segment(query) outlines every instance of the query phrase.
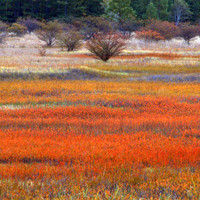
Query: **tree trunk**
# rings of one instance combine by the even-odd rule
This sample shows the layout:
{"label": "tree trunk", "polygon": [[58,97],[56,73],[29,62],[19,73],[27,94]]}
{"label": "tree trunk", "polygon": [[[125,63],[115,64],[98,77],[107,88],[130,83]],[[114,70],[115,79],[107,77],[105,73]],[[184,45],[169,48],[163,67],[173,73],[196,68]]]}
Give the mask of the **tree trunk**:
{"label": "tree trunk", "polygon": [[65,14],[64,12],[65,17],[67,17],[68,11],[67,6],[68,0],[65,0]]}

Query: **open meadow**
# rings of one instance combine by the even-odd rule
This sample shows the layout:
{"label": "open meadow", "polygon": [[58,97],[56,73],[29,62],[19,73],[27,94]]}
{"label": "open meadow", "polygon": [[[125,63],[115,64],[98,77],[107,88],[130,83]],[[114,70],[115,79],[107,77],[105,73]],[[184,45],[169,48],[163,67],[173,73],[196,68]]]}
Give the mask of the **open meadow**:
{"label": "open meadow", "polygon": [[137,44],[131,43],[121,55],[113,58],[106,63],[96,59],[85,49],[69,53],[53,47],[48,49],[45,57],[39,56],[37,47],[39,43],[34,36],[26,35],[25,38],[11,38],[0,50],[0,194],[0,200],[69,200],[92,199],[96,200],[171,199],[200,199],[200,54],[199,43],[188,46],[179,41],[173,42],[161,42],[142,45],[137,40]]}

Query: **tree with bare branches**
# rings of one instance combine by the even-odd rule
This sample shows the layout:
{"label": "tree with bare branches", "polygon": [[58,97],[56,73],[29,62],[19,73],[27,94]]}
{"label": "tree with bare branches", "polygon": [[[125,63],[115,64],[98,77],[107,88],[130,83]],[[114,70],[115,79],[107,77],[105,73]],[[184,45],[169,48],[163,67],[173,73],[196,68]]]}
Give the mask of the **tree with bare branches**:
{"label": "tree with bare branches", "polygon": [[50,21],[50,22],[43,24],[42,23],[41,29],[36,32],[37,35],[39,39],[45,42],[48,47],[49,45],[49,47],[54,45],[56,41],[56,36],[60,33],[62,32],[62,28],[60,24],[56,21]]}
{"label": "tree with bare branches", "polygon": [[86,46],[89,51],[96,56],[96,58],[100,59],[105,62],[107,62],[111,57],[119,55],[124,50],[126,46],[127,36],[117,33],[111,33],[113,32],[105,34],[101,33],[95,34],[93,38],[87,42]]}

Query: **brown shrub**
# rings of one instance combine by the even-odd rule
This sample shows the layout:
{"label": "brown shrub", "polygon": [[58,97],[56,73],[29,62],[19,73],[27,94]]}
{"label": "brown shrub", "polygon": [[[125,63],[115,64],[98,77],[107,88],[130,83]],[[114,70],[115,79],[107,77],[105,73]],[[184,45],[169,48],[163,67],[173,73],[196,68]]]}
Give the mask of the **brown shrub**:
{"label": "brown shrub", "polygon": [[179,25],[180,29],[181,30],[180,35],[188,44],[189,45],[192,38],[193,38],[199,35],[199,30],[200,30],[198,26],[192,25],[189,23],[183,23]]}
{"label": "brown shrub", "polygon": [[108,33],[112,31],[112,27],[109,21],[106,19],[102,17],[88,16],[89,17],[85,17],[82,21],[82,25],[81,31],[87,40],[91,38],[96,34],[100,32]]}
{"label": "brown shrub", "polygon": [[111,57],[119,55],[125,48],[126,44],[127,37],[124,36],[124,35],[117,33],[113,33],[111,32],[106,34],[104,33],[99,33],[94,35],[94,37],[89,40],[86,45],[87,49],[99,59],[103,60],[104,62],[108,61]]}
{"label": "brown shrub", "polygon": [[167,40],[169,40],[175,37],[179,36],[180,32],[179,26],[178,28],[174,23],[171,23],[167,21],[150,20],[146,27],[143,29],[147,31],[150,30],[160,33],[160,35],[164,37]]}
{"label": "brown shrub", "polygon": [[6,39],[6,34],[4,33],[0,33],[0,44],[4,43]]}
{"label": "brown shrub", "polygon": [[37,30],[41,28],[41,23],[35,19],[30,18],[24,19],[21,18],[17,20],[18,23],[26,27],[29,33]]}
{"label": "brown shrub", "polygon": [[0,32],[4,32],[8,29],[8,25],[5,23],[1,21],[0,22]]}
{"label": "brown shrub", "polygon": [[62,28],[61,24],[60,24],[56,21],[52,21],[45,24],[42,24],[41,29],[36,32],[37,35],[39,39],[45,42],[47,46],[53,46],[55,44],[57,35],[58,34],[62,32]]}
{"label": "brown shrub", "polygon": [[118,30],[123,33],[128,34],[129,34],[130,38],[131,36],[131,34],[136,31],[139,31],[140,29],[143,25],[143,21],[141,20],[142,21],[137,20],[133,17],[128,18],[130,19],[122,19],[119,21],[115,23],[114,22],[114,26],[115,30]]}
{"label": "brown shrub", "polygon": [[46,51],[45,47],[42,46],[38,48],[38,51],[39,55],[43,57],[46,56]]}
{"label": "brown shrub", "polygon": [[61,34],[62,35],[59,35],[57,39],[58,39],[58,43],[59,45],[62,49],[66,48],[68,52],[69,51],[73,51],[76,50],[81,47],[81,41],[83,38],[83,37],[79,32],[75,31],[69,31],[69,32]]}
{"label": "brown shrub", "polygon": [[144,30],[142,31],[137,31],[136,34],[136,38],[140,39],[144,39],[144,40],[149,42],[156,41],[164,40],[166,39],[162,36],[161,35],[161,34],[155,31],[150,30],[146,31]]}
{"label": "brown shrub", "polygon": [[27,28],[24,26],[17,23],[13,23],[11,26],[11,27],[8,28],[8,32],[14,33],[18,36],[21,36],[27,32]]}

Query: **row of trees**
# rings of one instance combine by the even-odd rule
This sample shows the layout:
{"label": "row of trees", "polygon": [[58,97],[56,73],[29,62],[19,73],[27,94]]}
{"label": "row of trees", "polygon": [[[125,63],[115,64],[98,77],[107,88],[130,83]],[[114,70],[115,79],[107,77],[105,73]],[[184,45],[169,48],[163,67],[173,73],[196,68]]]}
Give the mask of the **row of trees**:
{"label": "row of trees", "polygon": [[[83,23],[60,23],[57,21],[41,22],[34,19],[23,20],[25,19],[18,20],[18,23],[14,23],[10,26],[0,21],[0,29],[3,34],[0,34],[0,42],[4,42],[3,41],[7,35],[6,32],[14,33],[19,36],[20,36],[28,32],[26,31],[32,32],[34,31],[38,38],[47,44],[38,48],[40,56],[44,56],[46,52],[46,46],[50,47],[55,45],[61,47],[62,50],[73,51],[81,47],[84,42],[88,50],[98,58],[104,61],[108,60],[113,56],[119,55],[125,47],[129,39],[134,36],[126,31],[125,32],[114,29],[110,23],[110,22],[103,18],[97,17],[89,17],[84,19]],[[177,27],[174,23],[166,21],[149,20],[145,26],[138,27],[138,29],[135,33],[135,38],[142,39],[148,41],[148,42],[164,40],[169,40],[175,37],[182,37],[189,45],[192,38],[200,35],[200,26],[190,24],[189,22],[181,23]]]}
{"label": "row of trees", "polygon": [[[88,38],[86,34],[81,33],[81,30],[77,30],[67,24],[61,24],[56,21],[53,22],[49,22],[45,24],[42,24],[40,29],[36,30],[36,33],[39,39],[45,42],[47,46],[52,46],[55,44],[63,49],[67,49],[67,51],[72,51],[78,49],[81,45],[83,40],[87,41],[86,42],[86,46],[90,52],[94,54],[97,57],[104,61],[108,60],[113,56],[119,55],[125,47],[128,40],[133,37],[131,34],[129,34],[110,29],[104,24],[105,27],[101,26],[95,31],[97,32],[92,32],[91,37]],[[181,37],[190,45],[191,39],[197,36],[200,36],[200,26],[196,26],[189,23],[181,23],[178,27],[173,23],[166,21],[150,20],[146,26],[139,29],[135,34],[135,38],[141,39],[145,40],[149,42],[163,40],[169,40],[175,37]]]}
{"label": "row of trees", "polygon": [[200,0],[0,0],[0,20],[12,22],[16,21],[19,17],[24,18],[29,17],[42,20],[40,19],[52,20],[57,18],[67,21],[71,20],[73,18],[80,18],[88,16],[103,16],[110,19],[116,21],[133,18],[139,19],[138,20],[151,18],[166,21],[175,21],[177,25],[181,21],[189,20],[197,23],[200,19]]}
{"label": "row of trees", "polygon": [[[200,36],[200,27],[192,25],[188,23],[183,23],[178,27],[173,24],[168,22],[152,21],[149,25],[136,32],[136,38],[145,40],[149,42],[163,40],[167,40],[172,38],[176,36],[181,36],[189,45],[191,39],[196,36]],[[119,32],[97,32],[88,40],[86,40],[86,44],[85,46],[96,58],[100,59],[106,63],[111,57],[119,55],[124,50],[129,39],[131,35],[125,35]],[[45,42],[47,46],[51,46],[55,44],[59,45],[63,50],[67,48],[67,51],[72,51],[78,49],[82,44],[84,37],[77,31],[69,31],[65,32],[59,24],[55,22],[50,22],[42,26],[42,29],[36,31],[37,36],[38,34],[39,39]],[[45,52],[43,47],[40,51],[40,55],[44,55]]]}
{"label": "row of trees", "polygon": [[[56,40],[58,40],[65,43],[69,43],[72,38],[69,37],[77,38],[79,40],[88,40],[95,37],[93,36],[100,33],[106,34],[112,32],[117,32],[122,34],[127,37],[131,37],[133,31],[136,32],[137,38],[144,39],[148,41],[170,40],[176,37],[182,37],[189,45],[191,39],[197,36],[200,36],[200,25],[194,25],[188,22],[181,23],[177,26],[175,23],[166,21],[153,20],[153,19],[146,21],[145,25],[142,23],[126,20],[119,23],[114,24],[106,19],[101,17],[90,17],[92,16],[81,19],[81,21],[73,21],[70,23],[61,23],[57,21],[42,22],[35,19],[21,19],[14,23],[9,26],[5,23],[0,21],[0,36],[1,38],[8,33],[13,33],[18,36],[20,36],[29,32],[35,32],[41,40],[45,41],[47,46],[53,46]],[[68,51],[73,50],[75,47],[68,47]],[[76,46],[76,44],[73,45]]]}

